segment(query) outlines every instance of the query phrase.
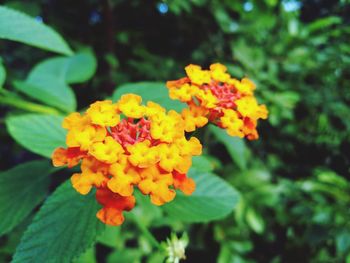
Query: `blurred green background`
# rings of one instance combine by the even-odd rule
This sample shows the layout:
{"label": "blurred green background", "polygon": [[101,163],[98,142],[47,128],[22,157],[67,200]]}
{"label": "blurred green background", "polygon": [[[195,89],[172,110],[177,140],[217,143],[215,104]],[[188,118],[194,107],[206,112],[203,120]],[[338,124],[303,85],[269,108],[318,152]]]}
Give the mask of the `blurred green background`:
{"label": "blurred green background", "polygon": [[[312,0],[263,0],[259,1],[207,0],[170,0],[166,1],[118,0],[54,0],[12,1],[1,1],[1,3],[30,15],[54,28],[76,49],[91,48],[97,59],[97,72],[90,81],[73,85],[80,110],[96,100],[111,96],[116,87],[125,83],[141,81],[164,81],[181,77],[187,64],[193,63],[207,67],[211,63],[220,62],[226,65],[232,75],[239,78],[247,76],[256,83],[259,102],[267,105],[270,113],[268,121],[259,123],[260,140],[252,142],[215,137],[215,131],[204,135],[206,152],[215,166],[216,173],[231,183],[241,194],[241,199],[234,212],[224,220],[203,224],[189,225],[173,222],[161,227],[152,224],[152,217],[148,226],[159,240],[163,240],[173,231],[188,231],[190,243],[187,252],[187,262],[217,262],[221,263],[260,262],[350,262],[350,51],[350,1]],[[23,79],[34,65],[53,55],[16,42],[1,41],[0,53],[7,72],[6,87],[12,88],[14,80]],[[151,262],[149,249],[133,234],[122,230],[116,251],[107,257],[112,249],[102,244],[97,245],[96,254],[99,262]],[[6,131],[3,119],[13,108],[0,105],[0,169],[5,170],[19,163],[38,158],[16,144]],[[0,238],[0,261],[7,262],[13,253],[22,231],[20,227],[8,235]],[[153,262],[159,262],[154,254]]]}

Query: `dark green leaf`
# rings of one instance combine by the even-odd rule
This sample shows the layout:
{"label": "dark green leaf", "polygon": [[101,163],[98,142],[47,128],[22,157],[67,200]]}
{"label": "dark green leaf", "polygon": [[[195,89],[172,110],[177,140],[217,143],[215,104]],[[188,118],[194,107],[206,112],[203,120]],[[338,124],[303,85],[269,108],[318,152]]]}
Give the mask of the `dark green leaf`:
{"label": "dark green leaf", "polygon": [[211,173],[201,172],[195,169],[191,169],[189,175],[196,183],[196,190],[192,195],[186,196],[181,193],[177,193],[175,200],[168,204],[164,205],[165,210],[169,216],[187,222],[206,222],[223,218],[233,211],[239,199],[239,193],[230,185],[226,181]]}
{"label": "dark green leaf", "polygon": [[17,166],[7,171],[0,172],[0,236],[10,231],[26,217],[44,198],[48,190],[49,178],[49,174],[54,170],[51,164],[47,161],[32,161]]}
{"label": "dark green leaf", "polygon": [[46,157],[50,158],[54,149],[57,147],[65,145],[65,130],[61,126],[62,121],[63,117],[58,116],[35,114],[24,114],[26,115],[13,116],[6,119],[6,125],[9,132],[12,137],[21,145],[30,151]]}
{"label": "dark green leaf", "polygon": [[210,126],[210,131],[214,134],[218,141],[224,144],[230,155],[232,159],[237,165],[241,170],[245,170],[247,167],[247,160],[246,156],[248,150],[247,150],[243,139],[237,137],[233,137],[227,134],[225,130],[220,128],[213,125]]}
{"label": "dark green leaf", "polygon": [[93,192],[86,196],[78,194],[72,187],[69,180],[56,190],[48,199],[44,204],[25,233],[17,249],[13,259],[13,263],[21,262],[32,263],[53,263],[70,262],[76,257],[80,255],[92,246],[98,234],[102,232],[105,227],[96,217],[99,206],[96,201]]}
{"label": "dark green leaf", "polygon": [[66,55],[71,55],[72,52],[68,45],[64,40],[59,34],[49,27],[37,21],[33,18],[23,13],[1,6],[0,7],[0,38],[5,39],[21,42],[30,45],[43,49],[59,53]]}

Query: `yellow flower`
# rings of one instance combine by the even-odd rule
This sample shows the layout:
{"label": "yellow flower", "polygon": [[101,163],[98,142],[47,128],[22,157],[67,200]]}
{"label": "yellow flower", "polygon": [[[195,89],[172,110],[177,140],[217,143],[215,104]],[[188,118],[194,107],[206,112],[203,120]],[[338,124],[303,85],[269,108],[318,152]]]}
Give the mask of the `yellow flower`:
{"label": "yellow flower", "polygon": [[76,129],[80,130],[85,128],[86,127],[91,125],[91,121],[89,117],[90,116],[84,115],[82,116],[80,113],[76,112],[69,114],[63,121],[62,126],[62,127],[68,130],[75,129]]}
{"label": "yellow flower", "polygon": [[227,129],[227,133],[231,136],[237,136],[241,138],[245,137],[244,136],[244,134],[242,131],[243,125],[243,121],[240,119],[239,119],[236,111],[229,109],[224,109],[223,112],[224,114],[220,119],[222,123],[223,128],[225,128]]}
{"label": "yellow flower", "polygon": [[107,181],[108,165],[100,162],[93,157],[89,157],[83,159],[81,166],[82,173],[76,173],[71,177],[71,181],[73,186],[76,190],[78,192],[84,195],[88,194],[93,186],[99,187]]}
{"label": "yellow flower", "polygon": [[200,66],[191,64],[186,67],[185,68],[186,73],[189,78],[190,78],[191,82],[198,85],[207,84],[211,82],[211,78],[210,71],[206,70],[202,70],[202,69]]}
{"label": "yellow flower", "polygon": [[190,132],[194,131],[198,127],[202,127],[208,123],[208,121],[207,117],[205,117],[207,113],[207,110],[201,107],[196,106],[191,104],[190,108],[187,108],[183,109],[182,113],[182,117],[184,121],[185,129],[186,132]]}
{"label": "yellow flower", "polygon": [[162,144],[160,145],[159,146],[159,151],[160,157],[159,166],[164,170],[168,172],[173,172],[171,171],[175,170],[181,173],[187,173],[192,164],[192,155],[187,154],[182,156],[181,151],[177,145],[175,144],[167,145],[169,144]]}
{"label": "yellow flower", "polygon": [[159,147],[160,160],[159,164],[161,168],[168,172],[172,172],[175,166],[176,167],[181,160],[180,151],[176,145],[172,144],[171,145],[165,144],[160,144]]}
{"label": "yellow flower", "polygon": [[235,102],[237,106],[237,109],[242,116],[247,117],[254,119],[260,119],[258,118],[266,119],[268,113],[265,105],[258,105],[257,101],[256,101],[255,97],[248,96],[237,100]]}
{"label": "yellow flower", "polygon": [[215,63],[215,64],[210,65],[211,77],[215,80],[219,82],[227,82],[230,78],[230,76],[227,72],[226,74],[227,69],[226,66],[223,65],[219,63]]}
{"label": "yellow flower", "polygon": [[169,95],[171,99],[177,99],[181,101],[186,102],[191,101],[192,99],[193,90],[197,90],[199,88],[195,86],[192,86],[186,83],[178,88],[170,88],[169,91]]}
{"label": "yellow flower", "polygon": [[191,137],[190,140],[187,140],[187,139],[183,137],[184,138],[177,139],[174,143],[177,147],[179,149],[180,153],[182,156],[187,155],[200,155],[202,152],[202,146],[199,140],[195,137]]}
{"label": "yellow flower", "polygon": [[165,116],[164,115],[166,111],[163,107],[158,104],[151,101],[148,101],[145,113],[146,116],[156,120],[163,116]]}
{"label": "yellow flower", "polygon": [[212,93],[210,90],[200,90],[197,94],[198,99],[200,100],[201,106],[203,106],[208,109],[210,109],[215,108],[218,100],[217,99]]}
{"label": "yellow flower", "polygon": [[85,125],[80,127],[74,128],[68,131],[66,139],[66,143],[68,147],[80,147],[80,149],[86,151],[89,149],[90,145],[96,142],[100,142],[103,141],[106,136],[106,129],[100,126],[89,125]]}
{"label": "yellow flower", "polygon": [[124,150],[122,146],[110,136],[107,136],[103,142],[99,142],[92,144],[89,150],[89,153],[93,156],[100,161],[110,164],[116,162],[118,159],[120,155],[124,153]]}
{"label": "yellow flower", "polygon": [[248,78],[244,78],[240,81],[236,79],[231,79],[227,82],[233,85],[237,89],[240,94],[248,96],[252,96],[256,87],[254,83],[249,79]]}
{"label": "yellow flower", "polygon": [[141,168],[148,167],[153,165],[159,160],[158,147],[154,147],[149,145],[151,144],[149,140],[145,140],[145,141],[137,143],[138,144],[130,145],[126,148],[130,154],[128,158],[128,159],[132,165],[133,163],[133,165]]}
{"label": "yellow flower", "polygon": [[134,118],[142,118],[146,110],[144,106],[141,105],[142,99],[140,96],[133,94],[125,94],[127,95],[123,95],[117,104],[120,111],[126,115],[127,117]]}
{"label": "yellow flower", "polygon": [[109,173],[112,177],[110,179],[107,184],[108,187],[112,192],[117,193],[122,196],[131,196],[133,193],[133,189],[134,185],[140,181],[140,176],[136,170],[130,165],[127,159],[126,155],[121,155],[117,162],[110,165],[109,169]]}
{"label": "yellow flower", "polygon": [[71,180],[72,184],[76,191],[83,195],[85,195],[89,193],[93,185],[94,186],[99,187],[108,179],[100,172],[94,173],[90,171],[89,172],[81,173],[76,173],[72,175]]}
{"label": "yellow flower", "polygon": [[152,174],[152,176],[148,176],[147,178],[142,180],[138,185],[140,191],[144,194],[150,195],[152,203],[159,206],[171,201],[174,199],[176,194],[174,190],[170,189],[169,190],[169,186],[173,184],[173,178],[171,174],[161,174],[157,173],[159,174]]}
{"label": "yellow flower", "polygon": [[179,115],[176,111],[170,110],[167,115],[159,116],[158,115],[159,119],[153,119],[153,121],[151,125],[151,134],[154,139],[158,139],[163,142],[171,142],[175,139],[184,135],[184,124],[180,114]]}
{"label": "yellow flower", "polygon": [[98,101],[90,105],[89,109],[87,111],[87,116],[88,114],[91,119],[91,123],[103,126],[110,126],[112,127],[118,124],[120,120],[120,118],[119,114],[117,114],[118,109],[116,105],[111,103],[113,102],[109,100],[105,100],[107,101]]}

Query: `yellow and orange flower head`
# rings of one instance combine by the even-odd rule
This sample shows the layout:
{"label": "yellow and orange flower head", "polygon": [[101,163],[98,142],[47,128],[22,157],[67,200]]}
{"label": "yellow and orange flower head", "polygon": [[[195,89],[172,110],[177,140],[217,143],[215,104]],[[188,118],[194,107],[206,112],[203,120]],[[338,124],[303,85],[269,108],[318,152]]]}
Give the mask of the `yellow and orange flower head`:
{"label": "yellow and orange flower head", "polygon": [[254,96],[255,84],[247,78],[240,80],[232,78],[227,72],[227,68],[223,64],[215,63],[210,66],[209,70],[203,70],[200,66],[189,64],[185,69],[187,76],[178,80],[167,82],[170,98],[179,100],[188,104],[188,108],[184,109],[181,115],[185,123],[185,131],[191,132],[205,125],[210,122],[222,128],[226,129],[228,134],[232,136],[245,137],[251,140],[258,139],[258,134],[256,129],[258,119],[266,119],[268,114],[266,106],[258,104]]}
{"label": "yellow and orange flower head", "polygon": [[[96,198],[103,208],[97,212],[97,217],[103,222],[110,225],[121,225],[124,220],[123,211],[130,211],[135,205],[134,188],[138,188],[144,195],[149,195],[152,203],[156,205],[162,205],[173,200],[176,194],[175,190],[178,189],[189,196],[195,189],[195,182],[186,175],[192,163],[192,156],[201,154],[202,147],[198,139],[194,137],[186,140],[185,133],[186,123],[180,114],[172,110],[168,112],[161,106],[153,102],[148,102],[147,106],[143,105],[141,97],[133,94],[125,94],[116,104],[109,100],[94,102],[84,114],[72,113],[64,119],[62,126],[68,130],[66,141],[67,149],[57,147],[52,156],[54,166],[65,166],[72,167],[81,164],[81,172],[72,175],[71,182],[76,191],[84,195],[88,194],[92,189],[96,187]],[[199,116],[203,109],[199,109],[199,113],[193,111],[193,118],[198,118],[197,123],[206,123],[207,119]],[[207,81],[203,75],[198,81]],[[243,102],[241,107],[246,107]]]}

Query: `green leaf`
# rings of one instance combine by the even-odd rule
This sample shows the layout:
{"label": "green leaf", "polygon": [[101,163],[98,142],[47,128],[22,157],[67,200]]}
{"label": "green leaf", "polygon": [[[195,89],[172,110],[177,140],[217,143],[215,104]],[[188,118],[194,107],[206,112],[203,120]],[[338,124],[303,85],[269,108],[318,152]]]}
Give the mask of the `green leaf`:
{"label": "green leaf", "polygon": [[152,101],[158,103],[164,107],[168,110],[172,109],[180,112],[186,105],[176,100],[171,100],[169,97],[168,90],[164,83],[158,82],[140,82],[138,83],[130,83],[122,85],[116,89],[113,95],[113,101],[118,101],[123,94],[132,93],[140,95],[143,99],[143,102]]}
{"label": "green leaf", "polygon": [[23,13],[1,6],[0,7],[0,39],[6,39],[20,42],[26,44],[34,46],[42,49],[55,52],[66,55],[70,55],[73,53],[69,46],[59,34],[51,28],[37,21],[33,18]]}
{"label": "green leaf", "polygon": [[6,75],[6,71],[4,66],[3,65],[1,57],[0,59],[0,89],[3,88],[3,84],[5,83]]}
{"label": "green leaf", "polygon": [[263,233],[263,232],[265,228],[265,223],[263,219],[260,214],[257,213],[254,209],[250,207],[251,208],[247,208],[246,215],[246,220],[248,224],[251,228],[253,230],[257,233],[259,234]]}
{"label": "green leaf", "polygon": [[32,161],[17,166],[6,171],[0,172],[0,236],[10,231],[24,219],[44,198],[48,190],[49,179],[48,175],[55,170],[48,161]]}
{"label": "green leaf", "polygon": [[342,23],[342,21],[341,17],[335,16],[329,16],[327,17],[318,19],[307,26],[307,31],[308,29],[309,33],[312,33],[319,30],[324,30],[329,27]]}
{"label": "green leaf", "polygon": [[210,156],[200,155],[202,156],[194,156],[192,159],[192,167],[196,168],[198,171],[209,172],[213,171],[215,168],[216,164],[214,160],[212,160]]}
{"label": "green leaf", "polygon": [[132,263],[136,263],[141,262],[142,255],[142,251],[139,249],[125,248],[125,249],[111,253],[107,258],[107,263],[126,263],[124,262]]}
{"label": "green leaf", "polygon": [[87,81],[88,80],[95,74],[97,66],[97,62],[95,56],[90,49],[85,51],[81,52],[67,59],[65,79],[67,83],[82,83]]}
{"label": "green leaf", "polygon": [[13,138],[21,145],[28,150],[43,156],[50,158],[54,149],[57,147],[65,145],[65,130],[61,126],[62,121],[63,117],[58,116],[35,114],[25,114],[23,115],[13,116],[6,118],[6,124],[8,131]]}
{"label": "green leaf", "polygon": [[79,83],[83,83],[92,77],[96,70],[96,58],[90,50],[86,50],[71,57],[56,57],[47,59],[37,64],[32,70],[25,81],[15,81],[13,84],[16,89],[37,100],[60,109],[66,112],[71,112],[76,110],[76,100],[75,95],[71,88],[68,84]]}
{"label": "green leaf", "polygon": [[247,160],[246,155],[247,157],[248,150],[246,147],[243,139],[237,137],[233,137],[227,134],[225,130],[213,125],[212,124],[209,128],[212,133],[214,134],[218,141],[224,144],[230,155],[232,159],[237,165],[241,170],[245,170],[247,167]]}
{"label": "green leaf", "polygon": [[211,173],[200,172],[195,169],[191,169],[189,175],[196,183],[196,190],[192,195],[186,196],[179,192],[177,194],[176,198],[170,203],[163,206],[169,216],[185,222],[206,222],[223,218],[233,211],[239,199],[239,193],[234,188],[221,178]]}
{"label": "green leaf", "polygon": [[73,262],[76,263],[97,263],[96,256],[96,254],[95,247],[93,247],[89,249],[84,253],[80,256],[79,257],[78,259]]}
{"label": "green leaf", "polygon": [[53,76],[49,75],[36,75],[29,79],[25,82],[20,81],[16,81],[13,83],[15,88],[20,91],[32,98],[42,102],[46,104],[57,108],[66,112],[70,112],[75,111],[76,107],[76,99],[74,93],[70,87],[63,81]]}
{"label": "green leaf", "polygon": [[82,83],[90,79],[95,73],[97,65],[96,58],[90,49],[86,49],[72,56],[68,57],[56,57],[47,59],[42,61],[35,66],[30,73],[28,80],[32,79],[36,76],[42,76],[49,75],[57,78],[67,84]]}
{"label": "green leaf", "polygon": [[109,247],[114,248],[116,248],[123,240],[122,234],[121,232],[121,228],[117,226],[112,226],[106,225],[106,228],[104,232],[98,237],[97,241],[102,244]]}
{"label": "green leaf", "polygon": [[30,263],[50,262],[51,263],[70,262],[76,257],[82,254],[92,246],[98,234],[102,232],[105,226],[95,217],[99,207],[92,192],[86,196],[78,194],[72,187],[69,180],[62,185],[49,197],[35,217],[32,223],[25,232],[13,258],[13,263],[25,262]]}

